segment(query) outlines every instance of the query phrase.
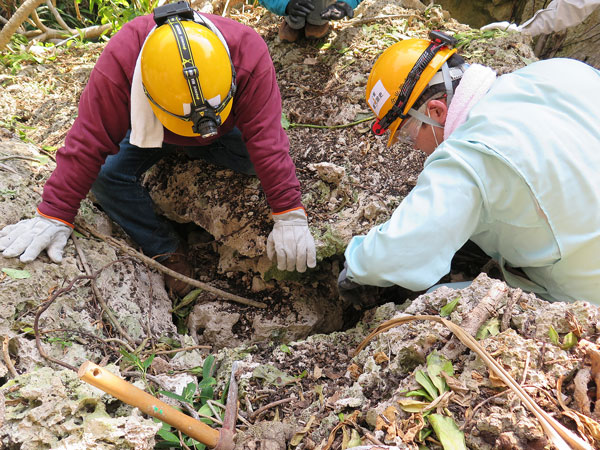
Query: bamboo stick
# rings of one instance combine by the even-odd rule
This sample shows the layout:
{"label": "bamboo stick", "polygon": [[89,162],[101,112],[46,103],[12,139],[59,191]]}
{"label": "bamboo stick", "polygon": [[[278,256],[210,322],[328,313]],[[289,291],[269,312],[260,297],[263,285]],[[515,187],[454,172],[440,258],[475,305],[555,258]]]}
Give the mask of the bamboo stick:
{"label": "bamboo stick", "polygon": [[186,415],[158,399],[90,361],[85,361],[78,370],[78,377],[84,381],[96,387],[130,405],[139,408],[142,412],[158,419],[176,428],[187,435],[210,447],[216,447],[221,432],[210,427],[206,424]]}

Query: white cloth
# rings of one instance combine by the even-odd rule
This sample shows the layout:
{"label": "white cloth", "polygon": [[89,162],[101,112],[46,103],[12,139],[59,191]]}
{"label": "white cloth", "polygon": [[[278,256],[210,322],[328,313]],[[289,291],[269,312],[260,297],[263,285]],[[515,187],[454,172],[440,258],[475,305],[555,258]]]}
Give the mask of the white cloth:
{"label": "white cloth", "polygon": [[456,89],[451,103],[448,109],[448,113],[444,127],[444,139],[446,139],[451,135],[453,131],[466,121],[467,116],[472,107],[487,93],[496,79],[496,73],[488,67],[478,64],[471,64],[463,75],[461,81]]}
{"label": "white cloth", "polygon": [[[150,102],[144,93],[141,74],[141,57],[143,50],[143,45],[136,62],[131,89],[131,109],[130,113],[131,125],[130,143],[141,148],[153,148],[162,147],[164,136],[164,129],[162,124],[154,114],[150,105]],[[145,44],[154,30],[154,28],[146,38]]]}

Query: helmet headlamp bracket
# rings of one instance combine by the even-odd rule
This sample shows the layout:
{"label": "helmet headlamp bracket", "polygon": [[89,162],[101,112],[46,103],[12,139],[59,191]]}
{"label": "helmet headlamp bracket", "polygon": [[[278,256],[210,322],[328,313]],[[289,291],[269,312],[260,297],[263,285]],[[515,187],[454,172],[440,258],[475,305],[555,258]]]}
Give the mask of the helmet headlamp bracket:
{"label": "helmet headlamp bracket", "polygon": [[381,119],[377,119],[371,127],[373,133],[377,135],[383,135],[394,121],[400,118],[404,120],[409,115],[404,111],[414,89],[421,76],[438,52],[444,47],[451,48],[457,43],[456,39],[438,30],[430,30],[429,35],[430,43],[412,67],[400,89],[400,92],[394,104]]}

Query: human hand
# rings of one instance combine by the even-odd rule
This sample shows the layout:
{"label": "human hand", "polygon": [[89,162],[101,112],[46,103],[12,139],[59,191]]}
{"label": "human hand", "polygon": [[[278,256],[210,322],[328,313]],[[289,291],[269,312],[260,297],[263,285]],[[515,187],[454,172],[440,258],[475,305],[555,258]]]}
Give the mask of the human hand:
{"label": "human hand", "polygon": [[339,273],[338,280],[338,292],[341,298],[345,301],[351,304],[356,305],[361,305],[361,294],[360,289],[358,289],[361,285],[354,282],[347,278],[347,264],[345,261],[343,270]]}
{"label": "human hand", "polygon": [[38,214],[33,218],[23,220],[15,224],[7,226],[0,231],[0,249],[3,257],[15,257],[20,255],[20,261],[26,263],[35,260],[42,250],[46,250],[49,257],[52,261],[58,263],[62,261],[63,251],[67,241],[72,232],[72,228],[59,220],[51,219]]}
{"label": "human hand", "polygon": [[351,18],[354,16],[354,12],[352,8],[348,3],[341,1],[337,1],[337,2],[329,6],[321,12],[320,19],[329,20],[339,20],[345,17]]}
{"label": "human hand", "polygon": [[311,0],[290,0],[286,8],[286,14],[292,17],[292,21],[294,17],[305,17],[313,11],[314,5]]}
{"label": "human hand", "polygon": [[271,261],[275,255],[278,269],[291,271],[296,270],[301,273],[306,271],[307,265],[310,269],[316,266],[316,252],[314,240],[310,232],[308,225],[307,217],[304,209],[297,209],[279,214],[274,214],[273,218],[275,222],[272,230],[268,237],[267,244],[267,255]]}
{"label": "human hand", "polygon": [[514,31],[519,32],[521,31],[519,26],[513,23],[506,21],[500,22],[494,22],[481,27],[480,30],[483,31],[495,30],[510,31]]}

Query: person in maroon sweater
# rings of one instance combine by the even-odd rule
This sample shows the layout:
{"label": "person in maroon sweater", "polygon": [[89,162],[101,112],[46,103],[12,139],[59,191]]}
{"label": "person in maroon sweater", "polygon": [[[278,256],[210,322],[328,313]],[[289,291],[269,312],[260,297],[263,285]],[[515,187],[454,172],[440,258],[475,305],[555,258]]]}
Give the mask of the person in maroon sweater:
{"label": "person in maroon sweater", "polygon": [[[303,272],[316,265],[315,244],[310,232],[293,161],[289,154],[289,141],[281,125],[281,99],[274,68],[265,42],[254,30],[230,19],[193,12],[182,2],[155,9],[154,15],[138,17],[127,24],[111,38],[92,71],[79,103],[79,114],[56,157],[56,168],[46,183],[36,216],[0,230],[0,250],[5,257],[19,257],[22,262],[33,261],[44,248],[52,261],[59,263],[81,201],[91,189],[102,207],[141,247],[147,255],[186,275],[193,273],[184,255],[186,251],[169,224],[155,215],[150,195],[140,184],[141,175],[163,157],[176,150],[249,175],[258,175],[273,215],[274,225],[267,242],[268,258],[276,257],[278,269]],[[165,283],[182,296],[191,287],[168,276]]]}

